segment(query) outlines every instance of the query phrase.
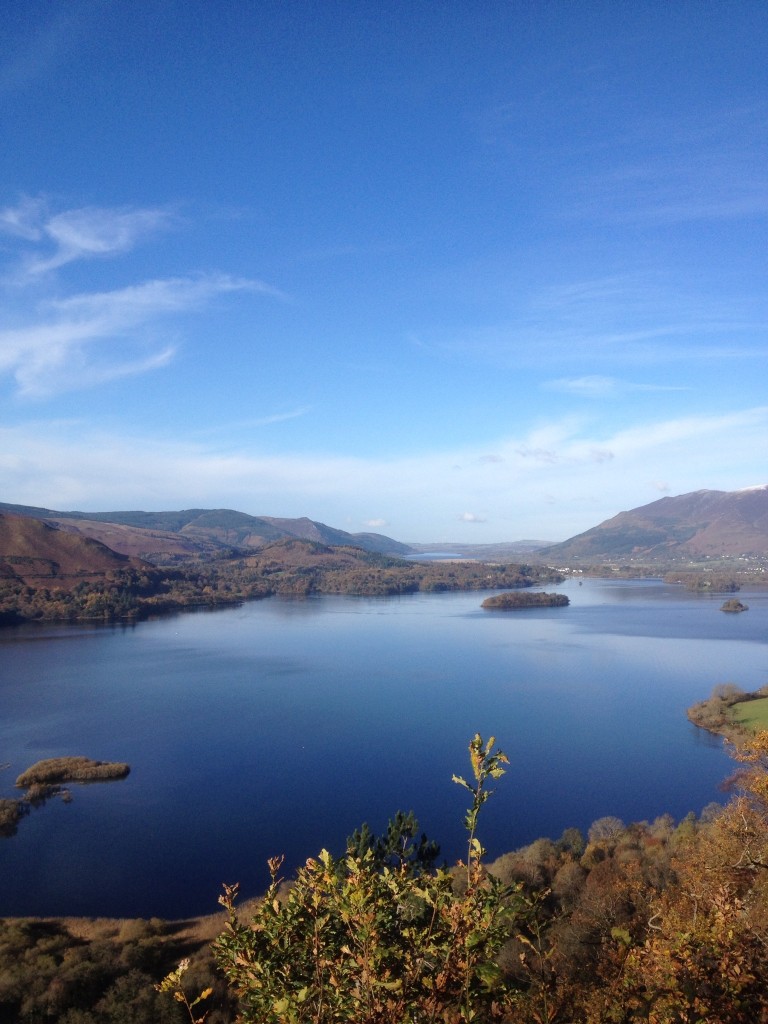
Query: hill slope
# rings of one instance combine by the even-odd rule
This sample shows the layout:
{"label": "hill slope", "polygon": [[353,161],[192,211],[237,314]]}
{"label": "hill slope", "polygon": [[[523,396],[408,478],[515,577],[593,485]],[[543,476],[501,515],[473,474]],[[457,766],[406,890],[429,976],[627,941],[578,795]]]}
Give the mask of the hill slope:
{"label": "hill slope", "polygon": [[729,559],[742,556],[757,559],[768,559],[768,485],[731,492],[701,490],[674,497],[666,497],[641,507],[623,512],[591,529],[564,542],[536,551],[536,560],[557,561],[560,565],[569,562],[585,564],[616,561],[649,564],[663,562]]}
{"label": "hill slope", "polygon": [[161,512],[123,511],[97,513],[65,512],[44,508],[0,503],[0,511],[53,523],[67,531],[100,541],[116,551],[158,563],[192,557],[210,557],[229,549],[255,549],[284,538],[297,538],[334,546],[352,546],[376,553],[403,555],[412,552],[409,546],[382,535],[370,533],[351,534],[305,518],[294,519],[259,517],[228,509],[196,509]]}
{"label": "hill slope", "polygon": [[54,586],[65,589],[79,582],[102,578],[108,573],[143,565],[140,561],[118,553],[96,540],[65,531],[50,523],[29,517],[0,514],[0,578],[15,580],[34,586]]}

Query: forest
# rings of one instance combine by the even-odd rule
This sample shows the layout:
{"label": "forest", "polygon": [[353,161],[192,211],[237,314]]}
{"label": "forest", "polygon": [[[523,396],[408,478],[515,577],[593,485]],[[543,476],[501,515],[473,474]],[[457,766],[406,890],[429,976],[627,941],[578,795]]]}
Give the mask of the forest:
{"label": "forest", "polygon": [[316,594],[345,594],[365,596],[387,596],[411,593],[527,587],[547,581],[559,582],[563,577],[546,567],[475,562],[426,562],[410,561],[347,547],[333,547],[313,542],[290,539],[269,544],[254,553],[160,566],[129,567],[107,571],[101,578],[58,583],[55,578],[35,584],[20,579],[0,579],[0,626],[28,621],[134,620],[200,607],[220,607],[275,595],[304,597]]}

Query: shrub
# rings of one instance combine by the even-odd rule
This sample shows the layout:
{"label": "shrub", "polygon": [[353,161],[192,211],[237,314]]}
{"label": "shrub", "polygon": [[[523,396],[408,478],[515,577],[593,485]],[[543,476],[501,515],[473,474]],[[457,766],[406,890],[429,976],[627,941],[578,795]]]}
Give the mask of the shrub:
{"label": "shrub", "polygon": [[478,813],[490,794],[486,783],[503,775],[507,758],[477,734],[469,745],[473,782],[454,776],[454,781],[469,791],[473,799],[464,821],[469,835],[467,865],[460,865],[461,886],[451,871],[427,869],[418,857],[381,857],[384,848],[373,842],[352,844],[345,857],[336,860],[325,850],[302,867],[285,895],[279,877],[282,857],[269,861],[271,883],[251,922],[242,923],[234,907],[238,886],[226,887],[221,901],[229,913],[229,925],[214,943],[214,954],[239,999],[241,1018],[247,1024],[288,1024],[354,1021],[358,1024],[381,1024],[386,1021],[488,1022],[502,1019],[512,1000],[496,958],[524,906],[519,891],[488,875],[481,861],[485,852],[476,836]]}

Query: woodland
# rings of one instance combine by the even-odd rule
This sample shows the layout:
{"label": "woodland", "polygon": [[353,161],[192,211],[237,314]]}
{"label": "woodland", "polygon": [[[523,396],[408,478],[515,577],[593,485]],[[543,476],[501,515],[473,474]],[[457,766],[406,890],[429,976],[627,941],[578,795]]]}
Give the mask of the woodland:
{"label": "woodland", "polygon": [[412,593],[527,587],[547,581],[561,581],[561,575],[545,567],[474,562],[417,562],[346,547],[333,547],[309,541],[290,539],[269,544],[253,553],[160,566],[131,566],[107,571],[96,578],[0,578],[0,626],[30,621],[133,620],[200,607],[219,607],[275,595],[303,597],[318,594],[345,594],[365,596],[388,596]]}

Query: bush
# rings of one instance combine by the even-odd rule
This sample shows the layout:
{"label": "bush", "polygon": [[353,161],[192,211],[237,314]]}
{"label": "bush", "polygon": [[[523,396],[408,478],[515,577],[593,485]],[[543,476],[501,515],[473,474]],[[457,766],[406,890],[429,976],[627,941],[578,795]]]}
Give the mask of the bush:
{"label": "bush", "polygon": [[243,924],[234,908],[237,886],[227,887],[221,901],[230,914],[227,929],[214,943],[214,955],[239,998],[241,1021],[262,1024],[351,1021],[361,1024],[380,1024],[385,1021],[494,1021],[502,1019],[512,1000],[496,959],[524,905],[520,893],[488,875],[482,864],[483,849],[475,834],[479,810],[490,794],[487,782],[502,775],[508,759],[478,735],[469,743],[474,783],[455,776],[453,780],[470,792],[473,801],[464,821],[469,835],[467,864],[460,866],[462,885],[448,869],[425,869],[418,857],[381,857],[387,847],[371,842],[352,844],[346,856],[336,860],[325,850],[302,867],[287,892],[281,892],[280,857],[269,861],[271,883],[252,920]]}

